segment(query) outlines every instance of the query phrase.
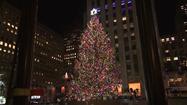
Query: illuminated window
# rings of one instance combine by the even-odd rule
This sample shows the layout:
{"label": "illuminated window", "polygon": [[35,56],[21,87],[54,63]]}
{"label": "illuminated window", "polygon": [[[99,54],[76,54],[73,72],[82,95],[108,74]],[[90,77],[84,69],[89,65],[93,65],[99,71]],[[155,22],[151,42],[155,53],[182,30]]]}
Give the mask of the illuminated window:
{"label": "illuminated window", "polygon": [[117,43],[114,45],[117,47],[119,47],[119,44]]}
{"label": "illuminated window", "polygon": [[169,50],[165,50],[165,53],[169,53]]}
{"label": "illuminated window", "polygon": [[13,49],[15,49],[15,45],[13,45]]}
{"label": "illuminated window", "polygon": [[166,41],[169,41],[169,38],[166,38]]}
{"label": "illuminated window", "polygon": [[9,31],[10,31],[8,27],[6,30]]}
{"label": "illuminated window", "polygon": [[0,51],[2,51],[2,48],[0,48]]}
{"label": "illuminated window", "polygon": [[165,39],[161,39],[161,42],[165,42]]}
{"label": "illuminated window", "polygon": [[3,51],[4,52],[6,52],[5,48]]}
{"label": "illuminated window", "polygon": [[187,32],[187,30],[184,31]]}
{"label": "illuminated window", "polygon": [[174,37],[170,37],[172,38],[170,39],[174,41],[176,39]]}
{"label": "illuminated window", "polygon": [[131,32],[131,36],[135,36],[135,35],[134,31],[132,34]]}
{"label": "illuminated window", "polygon": [[10,23],[8,21],[7,25],[10,26]]}
{"label": "illuminated window", "polygon": [[178,57],[174,57],[174,60],[178,60]]}
{"label": "illuminated window", "polygon": [[12,26],[13,29],[14,27],[14,25],[10,25]]}
{"label": "illuminated window", "polygon": [[126,17],[123,17],[122,20],[125,21],[126,21]]}
{"label": "illuminated window", "polygon": [[13,29],[12,31],[11,29],[11,33],[14,33]]}
{"label": "illuminated window", "polygon": [[9,44],[9,48],[11,48],[11,44]]}
{"label": "illuminated window", "polygon": [[8,49],[8,53],[11,53],[10,49],[9,51]]}
{"label": "illuminated window", "polygon": [[115,39],[118,39],[118,37],[119,36],[115,35]]}
{"label": "illuminated window", "polygon": [[141,84],[139,83],[129,83],[128,86],[129,86],[129,90],[133,89],[132,90],[132,91],[136,91],[138,96],[141,96]]}
{"label": "illuminated window", "polygon": [[171,61],[171,59],[172,58],[168,57],[167,56],[166,61]]}
{"label": "illuminated window", "polygon": [[8,44],[6,43],[4,45],[6,48]]}
{"label": "illuminated window", "polygon": [[12,54],[14,54],[14,51],[12,51]]}
{"label": "illuminated window", "polygon": [[3,41],[0,41],[0,45],[3,45]]}
{"label": "illuminated window", "polygon": [[185,39],[183,37],[182,41],[185,42]]}
{"label": "illuminated window", "polygon": [[18,28],[16,25],[15,27],[16,31]]}
{"label": "illuminated window", "polygon": [[48,42],[45,43],[48,44]]}
{"label": "illuminated window", "polygon": [[13,33],[16,35],[17,35],[17,32]]}
{"label": "illuminated window", "polygon": [[118,21],[115,19],[112,21],[116,23]]}

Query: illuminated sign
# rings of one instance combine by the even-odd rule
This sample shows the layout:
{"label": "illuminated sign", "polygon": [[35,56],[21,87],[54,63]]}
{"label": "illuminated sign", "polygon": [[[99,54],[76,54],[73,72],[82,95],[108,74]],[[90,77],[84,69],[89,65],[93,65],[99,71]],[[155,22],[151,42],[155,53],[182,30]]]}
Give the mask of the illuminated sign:
{"label": "illuminated sign", "polygon": [[0,96],[0,105],[2,105],[6,104],[6,98],[4,96]]}
{"label": "illuminated sign", "polygon": [[31,96],[31,99],[40,99],[42,97],[40,96]]}

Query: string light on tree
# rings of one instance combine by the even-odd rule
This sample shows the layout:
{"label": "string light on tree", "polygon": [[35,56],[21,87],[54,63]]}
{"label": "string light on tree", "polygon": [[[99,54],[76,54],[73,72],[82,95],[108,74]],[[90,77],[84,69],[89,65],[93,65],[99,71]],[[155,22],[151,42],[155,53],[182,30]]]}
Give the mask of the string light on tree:
{"label": "string light on tree", "polygon": [[112,43],[110,39],[107,34],[102,30],[104,30],[101,23],[100,23],[98,18],[95,16],[93,16],[87,25],[87,27],[81,37],[81,43],[79,51],[78,60],[75,61],[75,72],[79,75],[73,79],[70,83],[69,88],[67,94],[68,99],[71,100],[85,101],[95,99],[99,97],[103,97],[114,96],[118,95],[119,88],[119,84],[121,84],[119,65],[117,65],[114,54],[114,50],[112,48]]}

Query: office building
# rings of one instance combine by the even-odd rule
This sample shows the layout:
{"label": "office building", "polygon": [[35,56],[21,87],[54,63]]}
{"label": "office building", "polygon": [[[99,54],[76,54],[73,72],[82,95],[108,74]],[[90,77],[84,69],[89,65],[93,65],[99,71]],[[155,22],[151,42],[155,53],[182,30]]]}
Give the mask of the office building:
{"label": "office building", "polygon": [[[187,49],[186,51],[187,43],[187,37],[180,33],[176,34],[171,34],[161,35],[161,40],[160,38],[161,44],[163,65],[163,69],[164,79],[165,87],[169,94],[171,91],[172,90],[171,88],[173,88],[177,87],[179,91],[180,90],[183,91],[187,91],[187,55]],[[169,90],[167,89],[171,89],[171,90]],[[167,95],[172,95],[170,94]]]}
{"label": "office building", "polygon": [[91,17],[92,17],[93,13],[97,15],[100,19],[100,21],[102,24],[106,32],[110,37],[112,41],[113,45],[114,50],[115,48],[116,54],[116,58],[120,65],[121,65],[123,84],[123,88],[128,88],[139,89],[140,95],[143,88],[143,78],[142,80],[143,71],[142,60],[141,47],[139,35],[139,30],[136,12],[136,5],[135,0],[87,0],[87,12],[86,21],[88,22]]}
{"label": "office building", "polygon": [[72,31],[73,32],[67,34],[64,38],[64,63],[66,71],[70,73],[73,73],[74,66],[74,62],[76,58],[77,60],[79,50],[81,31],[79,30],[76,30]]}
{"label": "office building", "polygon": [[[62,83],[63,75],[65,74],[63,70],[63,45],[60,34],[59,34],[55,32],[49,28],[41,24],[37,24],[36,31],[33,38],[34,38],[33,59],[33,64],[31,76],[32,77],[31,82],[31,88],[37,88],[44,89],[46,98],[42,101],[48,102],[49,101],[53,101],[52,93],[55,93],[55,88],[56,86],[61,84]],[[21,17],[21,13],[19,10],[8,3],[7,2],[3,2],[0,13],[0,29],[1,27],[0,36],[0,82],[4,87],[0,95],[6,97],[7,89],[9,82],[13,79],[11,76],[11,72],[13,67],[16,63],[14,59],[15,56],[16,58],[15,52],[19,27],[20,17]]]}

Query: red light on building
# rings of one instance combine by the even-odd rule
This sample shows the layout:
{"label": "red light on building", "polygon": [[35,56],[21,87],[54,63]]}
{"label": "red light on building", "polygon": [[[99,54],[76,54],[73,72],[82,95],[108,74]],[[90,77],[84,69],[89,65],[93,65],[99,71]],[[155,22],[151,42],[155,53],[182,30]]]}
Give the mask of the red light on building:
{"label": "red light on building", "polygon": [[65,87],[63,85],[61,88],[61,93],[65,93]]}

